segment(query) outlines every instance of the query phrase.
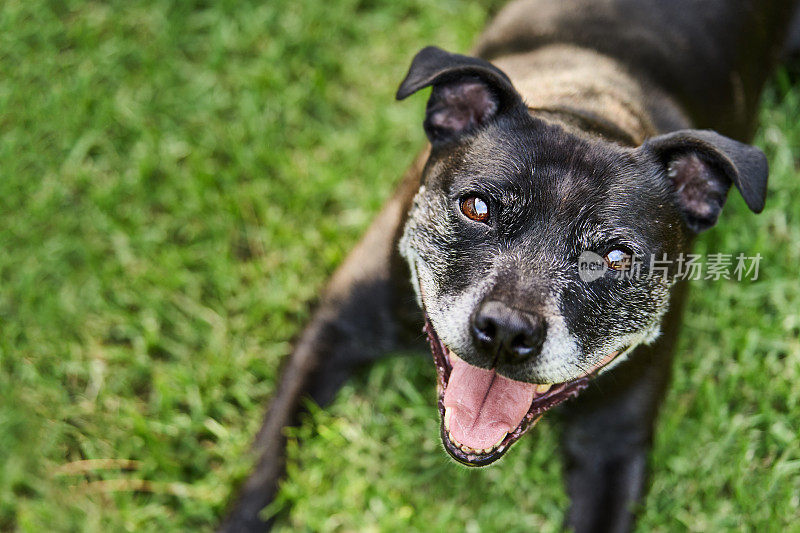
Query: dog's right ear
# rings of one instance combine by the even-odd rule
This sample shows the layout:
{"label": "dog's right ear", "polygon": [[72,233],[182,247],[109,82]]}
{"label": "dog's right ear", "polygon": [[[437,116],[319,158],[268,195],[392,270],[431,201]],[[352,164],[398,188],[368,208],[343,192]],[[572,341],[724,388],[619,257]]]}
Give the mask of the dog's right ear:
{"label": "dog's right ear", "polygon": [[408,73],[397,91],[396,97],[399,101],[423,88],[434,86],[427,105],[424,127],[429,140],[435,145],[449,142],[474,131],[500,114],[517,106],[524,106],[522,99],[504,73],[492,64],[482,59],[449,53],[436,47],[431,46],[423,49],[414,57]]}
{"label": "dog's right ear", "polygon": [[767,157],[756,147],[741,143],[709,130],[689,130],[676,131],[648,139],[640,148],[655,155],[671,184],[674,190],[677,203],[683,214],[688,227],[695,232],[704,231],[715,224],[725,203],[729,188],[733,185],[739,190],[747,205],[753,212],[760,213],[764,206],[767,189],[768,169]]}

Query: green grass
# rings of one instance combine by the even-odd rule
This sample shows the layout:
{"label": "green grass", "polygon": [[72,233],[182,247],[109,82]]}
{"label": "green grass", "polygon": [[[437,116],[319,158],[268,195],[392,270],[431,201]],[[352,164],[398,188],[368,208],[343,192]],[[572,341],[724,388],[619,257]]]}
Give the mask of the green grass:
{"label": "green grass", "polygon": [[[487,18],[483,7],[456,0],[429,5],[422,1],[117,2],[103,3],[8,0],[0,6],[0,506],[0,531],[175,531],[212,529],[234,483],[249,471],[248,446],[275,381],[278,364],[308,317],[308,308],[328,276],[360,235],[424,140],[420,125],[424,97],[397,105],[392,96],[415,50],[430,43],[465,52]],[[734,194],[718,227],[700,239],[698,250],[761,252],[761,278],[755,283],[714,282],[694,283],[673,386],[663,412],[653,457],[654,477],[640,531],[800,530],[800,183],[794,153],[800,145],[800,92],[783,79],[774,82],[766,99],[758,141],[773,165],[768,208],[755,218]],[[467,471],[448,460],[438,444],[432,366],[425,358],[394,358],[352,381],[329,410],[317,412],[293,434],[288,478],[274,507],[287,530],[558,530],[567,500],[562,488],[556,424],[546,420],[496,467]],[[64,465],[84,459],[135,459],[135,468],[64,471]]]}

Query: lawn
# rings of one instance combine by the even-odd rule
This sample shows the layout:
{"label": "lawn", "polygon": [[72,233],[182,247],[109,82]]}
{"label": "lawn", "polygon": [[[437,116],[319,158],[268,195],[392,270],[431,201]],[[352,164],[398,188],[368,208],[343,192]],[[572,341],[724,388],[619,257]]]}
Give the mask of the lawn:
{"label": "lawn", "polygon": [[[277,369],[327,277],[359,237],[422,143],[423,96],[398,104],[392,98],[414,52],[428,43],[465,52],[486,21],[486,7],[464,1],[378,0],[233,2],[106,2],[6,0],[0,10],[0,531],[211,531],[235,483],[249,472],[247,450],[275,382]],[[763,257],[757,282],[694,282],[672,388],[664,407],[652,460],[654,476],[640,531],[800,531],[800,185],[795,154],[800,144],[800,93],[783,73],[771,82],[761,113],[763,125],[755,141],[768,153],[772,170],[767,210],[756,218],[733,193],[719,225],[698,242],[698,252],[759,252]],[[397,356],[354,379],[326,412],[317,410],[292,435],[288,476],[273,511],[286,531],[480,531],[559,530],[567,500],[561,485],[556,415],[549,416],[496,467],[469,471],[448,460],[438,441],[432,366],[426,358]]]}

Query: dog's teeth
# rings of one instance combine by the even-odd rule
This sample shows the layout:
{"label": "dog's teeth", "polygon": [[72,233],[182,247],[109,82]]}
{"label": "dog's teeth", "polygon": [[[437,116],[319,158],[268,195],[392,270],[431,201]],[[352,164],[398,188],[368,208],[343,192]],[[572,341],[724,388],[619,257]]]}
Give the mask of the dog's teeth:
{"label": "dog's teeth", "polygon": [[549,391],[552,386],[552,384],[537,384],[535,390],[536,394],[543,394]]}
{"label": "dog's teeth", "polygon": [[498,448],[502,443],[503,442],[507,435],[507,433],[506,432],[492,447],[492,449]]}
{"label": "dog's teeth", "polygon": [[450,416],[450,411],[446,408],[444,417],[445,421],[445,428],[448,438],[452,444],[466,454],[490,454],[497,450],[501,445],[508,434],[505,434],[499,439],[497,443],[490,447],[482,449],[475,448],[462,444],[453,436],[452,432],[448,429]]}

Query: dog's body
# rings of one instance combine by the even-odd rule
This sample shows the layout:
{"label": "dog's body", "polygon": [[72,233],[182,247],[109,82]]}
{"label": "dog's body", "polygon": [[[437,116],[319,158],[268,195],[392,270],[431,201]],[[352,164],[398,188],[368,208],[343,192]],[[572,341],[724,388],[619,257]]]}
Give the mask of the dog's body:
{"label": "dog's body", "polygon": [[[274,496],[283,467],[283,428],[294,423],[304,396],[323,404],[329,401],[355,368],[392,351],[417,347],[424,318],[439,374],[442,438],[449,453],[464,464],[483,465],[497,459],[548,408],[578,393],[591,377],[604,382],[564,405],[567,482],[572,504],[567,523],[577,531],[627,531],[633,524],[633,505],[641,500],[655,417],[668,381],[685,288],[668,277],[633,281],[605,279],[587,283],[579,280],[573,258],[586,249],[615,259],[620,253],[673,258],[689,250],[694,234],[714,224],[732,183],[755,212],[763,207],[767,167],[760,151],[696,126],[746,141],[751,137],[761,88],[777,59],[793,12],[792,2],[701,1],[567,0],[523,0],[505,7],[481,38],[475,53],[494,64],[429,48],[419,53],[397,95],[401,99],[424,87],[434,86],[425,123],[432,147],[421,154],[359,245],[335,274],[312,321],[300,337],[286,367],[255,444],[259,460],[223,527],[227,532],[265,529],[257,514]],[[598,374],[614,366],[612,380]]]}

